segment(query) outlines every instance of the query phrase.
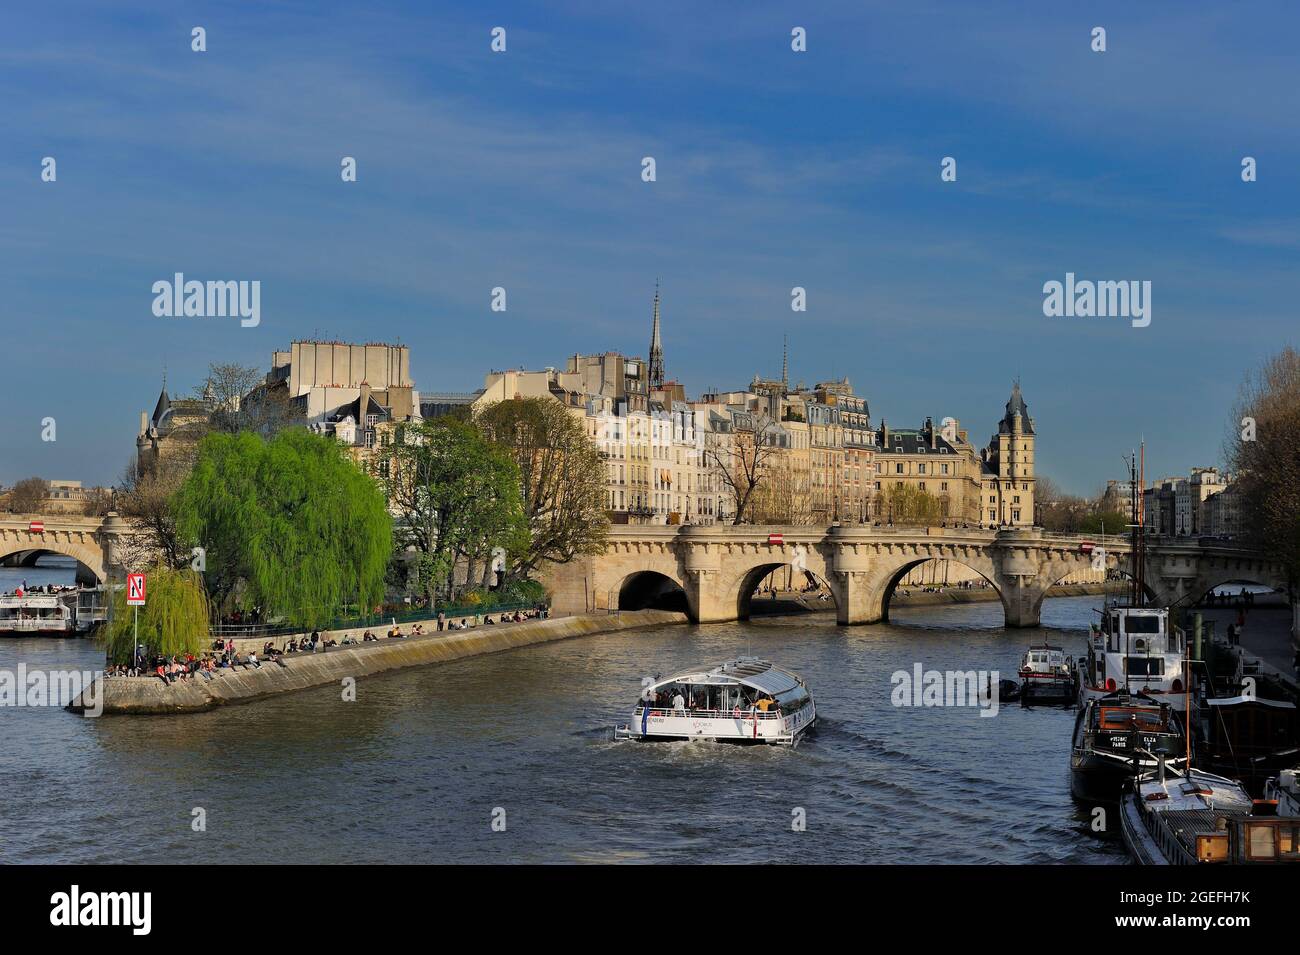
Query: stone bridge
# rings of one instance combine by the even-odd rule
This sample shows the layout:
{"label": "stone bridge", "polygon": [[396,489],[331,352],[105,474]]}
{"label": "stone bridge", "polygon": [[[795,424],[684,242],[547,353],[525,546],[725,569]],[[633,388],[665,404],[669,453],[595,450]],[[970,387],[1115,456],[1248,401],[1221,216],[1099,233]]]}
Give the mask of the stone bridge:
{"label": "stone bridge", "polygon": [[55,514],[50,516],[5,514],[0,515],[0,564],[12,566],[33,566],[39,557],[46,554],[58,554],[74,558],[80,563],[77,572],[78,580],[86,583],[105,582],[110,568],[118,569],[115,563],[115,547],[129,531],[129,526],[114,513],[104,517],[89,517]]}
{"label": "stone bridge", "polygon": [[[964,564],[988,580],[1002,601],[1007,627],[1027,627],[1039,624],[1042,601],[1051,587],[1070,574],[1094,568],[1093,538],[1049,534],[1037,528],[990,530],[939,527],[809,526],[615,526],[610,528],[605,554],[547,567],[543,576],[553,596],[556,613],[604,609],[634,609],[665,604],[676,596],[695,622],[717,622],[748,618],[750,597],[761,580],[774,570],[788,566],[807,570],[829,588],[841,624],[870,623],[887,620],[891,595],[909,571],[928,560],[945,559]],[[1253,551],[1225,543],[1192,538],[1150,538],[1144,577],[1149,599],[1164,605],[1191,604],[1211,588],[1233,582],[1249,582],[1271,587],[1287,586],[1281,566]],[[1110,537],[1103,543],[1105,568],[1130,574],[1130,541]]]}

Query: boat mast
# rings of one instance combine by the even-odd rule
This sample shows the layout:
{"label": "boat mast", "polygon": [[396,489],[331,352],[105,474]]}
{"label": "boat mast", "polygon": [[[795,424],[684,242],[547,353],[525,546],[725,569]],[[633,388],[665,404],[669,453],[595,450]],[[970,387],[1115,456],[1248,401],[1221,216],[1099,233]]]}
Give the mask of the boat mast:
{"label": "boat mast", "polygon": [[1191,680],[1190,651],[1186,640],[1184,640],[1184,679],[1185,701],[1184,725],[1185,735],[1185,747],[1186,757],[1184,775],[1186,779],[1190,780],[1192,767],[1191,758],[1190,724],[1191,720],[1190,699]]}
{"label": "boat mast", "polygon": [[1138,484],[1135,489],[1137,528],[1139,546],[1138,581],[1139,596],[1145,603],[1145,544],[1144,521],[1144,495],[1143,491],[1145,486],[1144,465],[1144,441],[1141,441],[1139,452],[1139,461]]}

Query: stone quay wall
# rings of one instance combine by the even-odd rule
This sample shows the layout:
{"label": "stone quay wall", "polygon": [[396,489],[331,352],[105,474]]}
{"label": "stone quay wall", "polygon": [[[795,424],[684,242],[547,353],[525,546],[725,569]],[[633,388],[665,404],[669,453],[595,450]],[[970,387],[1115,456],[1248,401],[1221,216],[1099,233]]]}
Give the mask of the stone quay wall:
{"label": "stone quay wall", "polygon": [[688,618],[679,612],[647,610],[580,615],[479,627],[466,631],[446,631],[399,639],[382,638],[376,643],[336,647],[326,651],[285,656],[284,667],[265,660],[260,668],[219,669],[210,682],[201,676],[169,684],[156,677],[101,677],[92,689],[82,693],[67,708],[75,713],[95,709],[91,693],[102,692],[104,714],[170,714],[205,711],[221,705],[246,702],[296,690],[341,683],[345,678],[443,662],[579,636],[685,623]]}

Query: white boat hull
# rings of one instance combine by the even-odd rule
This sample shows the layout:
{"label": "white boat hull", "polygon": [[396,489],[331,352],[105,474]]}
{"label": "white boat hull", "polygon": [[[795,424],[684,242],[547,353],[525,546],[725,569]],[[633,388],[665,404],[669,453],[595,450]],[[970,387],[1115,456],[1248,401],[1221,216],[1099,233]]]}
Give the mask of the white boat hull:
{"label": "white boat hull", "polygon": [[810,700],[806,706],[787,716],[748,713],[734,714],[701,714],[697,712],[653,709],[647,714],[637,711],[633,723],[616,730],[616,737],[620,739],[659,740],[699,740],[703,741],[794,745],[802,734],[813,727],[816,719],[815,704]]}

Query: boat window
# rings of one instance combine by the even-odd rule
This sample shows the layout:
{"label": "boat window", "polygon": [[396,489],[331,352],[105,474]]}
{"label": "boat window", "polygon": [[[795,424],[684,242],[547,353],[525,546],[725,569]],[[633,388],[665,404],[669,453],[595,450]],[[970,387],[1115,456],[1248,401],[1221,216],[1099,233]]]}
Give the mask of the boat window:
{"label": "boat window", "polygon": [[1128,730],[1135,725],[1143,729],[1159,729],[1162,725],[1162,720],[1158,711],[1133,708],[1125,708],[1103,707],[1100,713],[1100,724],[1103,729],[1113,730],[1120,729]]}
{"label": "boat window", "polygon": [[1132,634],[1142,633],[1147,634],[1161,633],[1160,620],[1159,616],[1128,616],[1125,621],[1125,632]]}
{"label": "boat window", "polygon": [[809,701],[809,695],[804,687],[798,686],[775,697],[780,711],[784,714],[792,713],[803,707]]}
{"label": "boat window", "polygon": [[1227,862],[1229,846],[1227,834],[1197,835],[1197,857],[1200,862]]}
{"label": "boat window", "polygon": [[1279,849],[1282,854],[1291,855],[1300,853],[1300,847],[1297,846],[1297,835],[1300,834],[1300,827],[1286,826],[1279,826]]}
{"label": "boat window", "polygon": [[1126,661],[1126,673],[1131,676],[1162,676],[1164,672],[1164,659],[1160,657],[1147,657],[1127,656]]}
{"label": "boat window", "polygon": [[1272,825],[1266,824],[1248,824],[1246,828],[1247,832],[1247,857],[1251,859],[1272,859],[1276,857],[1276,834]]}

